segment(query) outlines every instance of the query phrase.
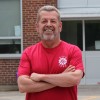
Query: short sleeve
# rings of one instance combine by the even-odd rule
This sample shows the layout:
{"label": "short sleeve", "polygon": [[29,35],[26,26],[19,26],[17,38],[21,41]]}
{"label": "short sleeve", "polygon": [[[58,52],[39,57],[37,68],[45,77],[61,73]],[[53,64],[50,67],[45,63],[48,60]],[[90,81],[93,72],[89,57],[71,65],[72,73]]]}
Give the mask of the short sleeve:
{"label": "short sleeve", "polygon": [[76,70],[79,70],[77,69],[84,71],[84,68],[82,58],[82,53],[80,49],[76,46],[74,46],[71,52],[70,59],[70,65],[72,65],[76,67]]}
{"label": "short sleeve", "polygon": [[19,65],[18,70],[18,76],[23,75],[30,75],[30,71],[31,65],[29,58],[27,54],[27,53],[26,49],[22,54]]}

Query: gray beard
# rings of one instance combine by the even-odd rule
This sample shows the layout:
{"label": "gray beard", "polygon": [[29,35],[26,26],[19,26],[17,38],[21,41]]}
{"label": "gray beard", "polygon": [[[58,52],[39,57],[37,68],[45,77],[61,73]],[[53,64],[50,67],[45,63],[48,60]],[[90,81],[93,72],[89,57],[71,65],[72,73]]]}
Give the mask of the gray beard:
{"label": "gray beard", "polygon": [[44,40],[48,41],[49,40],[54,40],[55,36],[54,34],[50,36],[42,34],[41,36],[40,34],[41,39]]}

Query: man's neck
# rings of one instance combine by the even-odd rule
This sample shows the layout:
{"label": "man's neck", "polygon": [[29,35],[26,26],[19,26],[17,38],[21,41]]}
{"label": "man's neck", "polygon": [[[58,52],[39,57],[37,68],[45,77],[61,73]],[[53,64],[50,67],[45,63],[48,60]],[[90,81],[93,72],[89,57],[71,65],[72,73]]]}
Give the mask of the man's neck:
{"label": "man's neck", "polygon": [[62,40],[59,40],[55,41],[42,41],[43,46],[46,48],[53,48],[59,45],[61,41]]}

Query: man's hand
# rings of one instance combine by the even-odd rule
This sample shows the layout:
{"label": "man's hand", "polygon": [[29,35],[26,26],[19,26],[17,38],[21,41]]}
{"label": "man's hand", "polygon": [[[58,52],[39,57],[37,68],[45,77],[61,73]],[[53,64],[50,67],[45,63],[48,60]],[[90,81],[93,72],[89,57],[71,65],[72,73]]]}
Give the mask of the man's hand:
{"label": "man's hand", "polygon": [[32,73],[30,77],[31,80],[39,82],[40,80],[41,82],[41,78],[43,75],[44,74]]}
{"label": "man's hand", "polygon": [[71,65],[69,65],[63,72],[63,73],[68,72],[74,72],[75,70],[75,66]]}

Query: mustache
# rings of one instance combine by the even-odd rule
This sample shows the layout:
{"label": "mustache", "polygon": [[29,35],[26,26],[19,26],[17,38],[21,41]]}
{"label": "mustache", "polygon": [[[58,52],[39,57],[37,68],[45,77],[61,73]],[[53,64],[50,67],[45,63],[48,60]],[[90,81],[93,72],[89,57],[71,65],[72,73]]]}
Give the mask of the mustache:
{"label": "mustache", "polygon": [[46,26],[42,29],[45,31],[49,30],[53,31],[54,29],[54,27],[52,26]]}

